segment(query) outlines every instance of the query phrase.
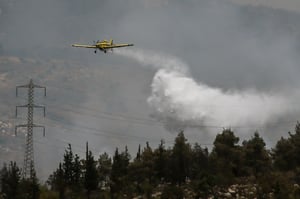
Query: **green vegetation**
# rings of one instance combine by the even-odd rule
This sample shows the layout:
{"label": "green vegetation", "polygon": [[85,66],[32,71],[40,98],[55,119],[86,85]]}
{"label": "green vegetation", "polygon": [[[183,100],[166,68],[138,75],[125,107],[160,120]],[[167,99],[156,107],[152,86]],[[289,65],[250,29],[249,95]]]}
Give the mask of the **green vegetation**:
{"label": "green vegetation", "polygon": [[300,148],[300,123],[296,123],[295,134],[289,133],[289,137],[280,139],[272,150],[267,150],[263,139],[256,131],[251,139],[243,141],[239,146],[239,139],[231,129],[225,129],[216,136],[211,152],[197,144],[190,145],[183,132],[179,132],[172,147],[166,148],[163,139],[156,149],[151,148],[148,141],[143,149],[139,146],[136,156],[132,158],[126,147],[123,151],[116,148],[112,158],[107,153],[103,153],[96,159],[86,145],[86,159],[80,159],[78,155],[73,153],[71,145],[67,147],[62,161],[50,176],[45,185],[39,183],[34,174],[28,179],[23,179],[16,163],[12,162],[1,169],[1,194],[0,198],[16,199],[29,198],[55,199],[106,198],[118,199],[123,198],[206,198],[210,197],[217,198],[237,198],[237,194],[246,198],[270,198],[287,199],[300,198],[300,160],[299,156]]}

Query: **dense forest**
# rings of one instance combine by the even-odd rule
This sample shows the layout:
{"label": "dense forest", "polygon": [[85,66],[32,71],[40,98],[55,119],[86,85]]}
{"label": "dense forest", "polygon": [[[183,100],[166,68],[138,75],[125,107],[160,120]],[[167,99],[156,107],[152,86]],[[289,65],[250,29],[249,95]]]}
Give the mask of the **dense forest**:
{"label": "dense forest", "polygon": [[33,171],[31,177],[26,179],[22,178],[20,169],[13,161],[1,168],[1,198],[15,199],[20,198],[66,199],[73,198],[175,198],[279,198],[285,199],[294,198],[300,198],[300,123],[296,123],[295,133],[289,133],[287,138],[281,138],[272,149],[268,150],[262,137],[256,131],[249,140],[241,141],[231,129],[224,129],[221,133],[217,134],[211,150],[202,147],[197,143],[192,146],[185,137],[184,132],[179,132],[172,147],[166,147],[163,140],[156,148],[152,148],[147,142],[144,148],[139,147],[136,154],[131,155],[126,148],[122,150],[116,148],[112,158],[107,153],[103,153],[99,157],[95,157],[86,145],[86,158],[81,160],[78,155],[73,153],[71,145],[67,146],[64,155],[63,160],[49,177],[45,184],[40,184]]}

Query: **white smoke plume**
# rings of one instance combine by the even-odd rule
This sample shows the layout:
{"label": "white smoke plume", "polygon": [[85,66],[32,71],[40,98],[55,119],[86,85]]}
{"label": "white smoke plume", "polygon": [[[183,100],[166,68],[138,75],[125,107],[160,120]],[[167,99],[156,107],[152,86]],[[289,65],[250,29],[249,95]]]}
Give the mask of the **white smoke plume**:
{"label": "white smoke plume", "polygon": [[151,51],[150,51],[139,49],[131,50],[133,49],[117,49],[113,51],[120,55],[122,55],[133,59],[137,61],[141,64],[145,66],[150,66],[155,68],[156,69],[163,69],[171,71],[177,71],[184,74],[190,73],[188,71],[188,66],[183,62],[179,59],[170,55],[167,55],[162,53],[158,54]]}
{"label": "white smoke plume", "polygon": [[115,51],[117,54],[131,58],[146,66],[148,65],[154,67],[157,71],[152,82],[152,93],[148,100],[149,105],[155,109],[155,116],[159,119],[165,122],[167,127],[175,128],[189,126],[204,126],[208,127],[212,126],[219,127],[254,126],[262,126],[273,122],[291,111],[290,101],[279,93],[275,94],[269,93],[260,93],[254,90],[237,91],[225,91],[219,88],[214,88],[199,82],[195,81],[189,73],[188,66],[178,58],[166,55],[154,53],[149,51],[139,50],[124,49]]}

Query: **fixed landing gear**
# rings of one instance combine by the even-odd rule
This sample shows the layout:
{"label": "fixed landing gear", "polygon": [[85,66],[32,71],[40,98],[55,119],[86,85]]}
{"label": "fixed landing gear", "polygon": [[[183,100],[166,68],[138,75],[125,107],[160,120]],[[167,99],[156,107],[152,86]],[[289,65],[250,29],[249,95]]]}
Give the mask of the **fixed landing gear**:
{"label": "fixed landing gear", "polygon": [[95,50],[94,52],[96,55],[97,51],[97,50]]}

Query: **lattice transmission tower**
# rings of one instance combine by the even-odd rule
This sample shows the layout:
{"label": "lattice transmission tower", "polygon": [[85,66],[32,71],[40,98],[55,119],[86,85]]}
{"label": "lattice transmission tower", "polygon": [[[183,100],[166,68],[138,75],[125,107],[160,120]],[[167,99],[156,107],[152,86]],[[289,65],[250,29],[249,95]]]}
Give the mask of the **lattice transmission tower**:
{"label": "lattice transmission tower", "polygon": [[16,96],[18,96],[18,89],[21,88],[27,88],[28,90],[28,103],[25,105],[16,106],[16,118],[18,114],[18,108],[27,108],[27,124],[21,124],[16,126],[15,129],[15,134],[17,134],[18,127],[19,128],[27,128],[26,139],[23,170],[22,173],[24,178],[28,177],[28,176],[32,177],[34,170],[34,157],[33,136],[33,129],[34,127],[38,127],[43,128],[43,136],[45,136],[45,127],[43,126],[34,124],[33,119],[34,112],[34,108],[42,108],[43,110],[44,116],[45,118],[45,106],[37,105],[34,104],[34,90],[35,88],[39,88],[44,89],[44,94],[46,97],[46,87],[37,85],[34,84],[32,79],[30,79],[29,84],[25,85],[17,86],[16,89]]}

